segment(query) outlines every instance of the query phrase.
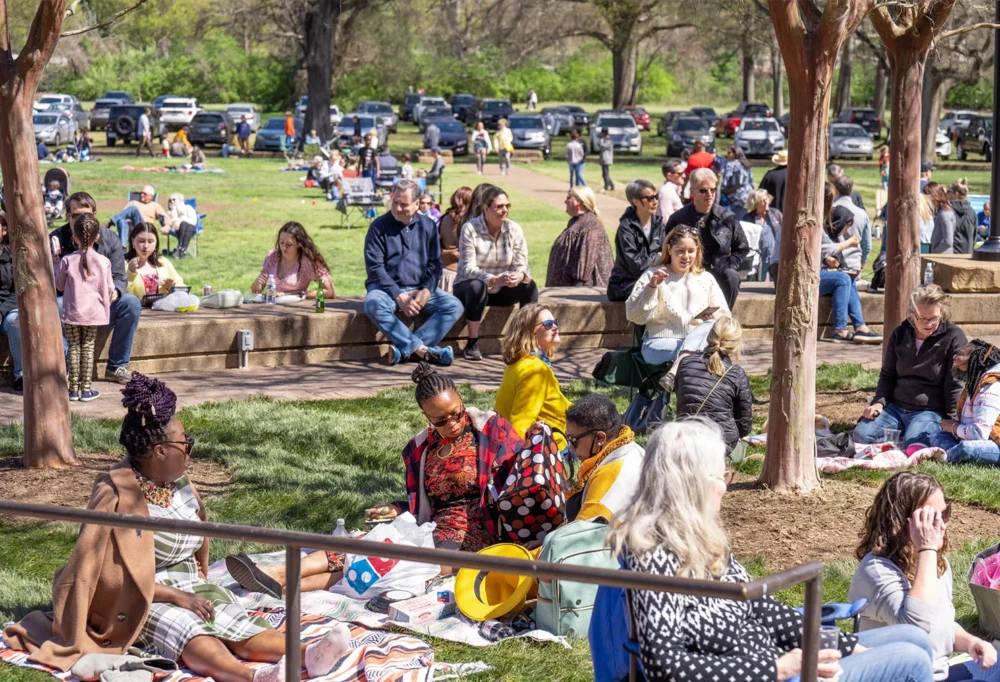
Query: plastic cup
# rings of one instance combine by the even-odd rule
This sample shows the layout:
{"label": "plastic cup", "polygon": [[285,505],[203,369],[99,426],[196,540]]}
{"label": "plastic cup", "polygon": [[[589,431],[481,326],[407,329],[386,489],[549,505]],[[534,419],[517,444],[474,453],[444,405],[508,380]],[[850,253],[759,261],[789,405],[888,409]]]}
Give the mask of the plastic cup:
{"label": "plastic cup", "polygon": [[900,440],[901,431],[898,429],[883,428],[883,441],[886,443],[891,443],[895,445],[899,444]]}
{"label": "plastic cup", "polygon": [[838,627],[834,625],[822,625],[820,629],[820,633],[819,650],[825,650],[830,649],[835,650],[839,649],[839,639],[840,631]]}

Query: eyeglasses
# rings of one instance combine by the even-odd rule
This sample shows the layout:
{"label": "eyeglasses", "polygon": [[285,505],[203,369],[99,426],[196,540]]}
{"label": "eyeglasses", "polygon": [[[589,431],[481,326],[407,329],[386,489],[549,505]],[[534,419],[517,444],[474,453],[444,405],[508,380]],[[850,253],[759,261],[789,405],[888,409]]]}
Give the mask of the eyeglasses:
{"label": "eyeglasses", "polygon": [[192,452],[195,444],[195,440],[193,436],[186,434],[185,439],[181,441],[161,441],[153,445],[164,444],[173,444],[184,445],[185,453],[189,456]]}
{"label": "eyeglasses", "polygon": [[578,445],[579,441],[589,435],[597,432],[597,429],[591,429],[575,436],[571,436],[567,435],[566,439],[569,446],[575,451]]}
{"label": "eyeglasses", "polygon": [[463,406],[455,412],[439,419],[432,419],[428,418],[430,424],[435,427],[442,427],[449,423],[461,421],[465,413],[465,407]]}
{"label": "eyeglasses", "polygon": [[639,200],[643,202],[658,202],[658,195],[654,194],[652,195],[646,195],[638,197]]}
{"label": "eyeglasses", "polygon": [[559,326],[558,320],[556,318],[552,318],[542,322],[537,326],[543,327],[546,331],[550,331],[554,328],[558,328]]}
{"label": "eyeglasses", "polygon": [[926,325],[930,325],[939,323],[942,319],[940,315],[935,317],[925,318],[914,315],[914,320],[919,324]]}
{"label": "eyeglasses", "polygon": [[713,187],[709,188],[700,188],[697,190],[699,194],[706,195],[713,195],[717,192],[717,188]]}

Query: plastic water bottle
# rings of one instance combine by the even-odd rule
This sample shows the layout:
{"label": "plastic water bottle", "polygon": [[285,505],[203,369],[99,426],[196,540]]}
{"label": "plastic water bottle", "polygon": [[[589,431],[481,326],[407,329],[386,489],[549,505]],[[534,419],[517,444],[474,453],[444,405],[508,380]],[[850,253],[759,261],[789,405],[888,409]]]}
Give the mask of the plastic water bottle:
{"label": "plastic water bottle", "polygon": [[932,263],[928,263],[926,266],[923,277],[923,283],[926,287],[926,285],[930,285],[934,283],[934,268]]}
{"label": "plastic water bottle", "polygon": [[349,534],[346,528],[345,520],[342,518],[338,518],[336,526],[332,534],[333,537],[349,537]]}
{"label": "plastic water bottle", "polygon": [[482,637],[492,642],[496,642],[516,635],[515,630],[501,621],[491,619],[483,622],[480,626],[479,630]]}
{"label": "plastic water bottle", "polygon": [[265,290],[265,304],[275,304],[277,295],[275,279],[273,275],[269,275]]}

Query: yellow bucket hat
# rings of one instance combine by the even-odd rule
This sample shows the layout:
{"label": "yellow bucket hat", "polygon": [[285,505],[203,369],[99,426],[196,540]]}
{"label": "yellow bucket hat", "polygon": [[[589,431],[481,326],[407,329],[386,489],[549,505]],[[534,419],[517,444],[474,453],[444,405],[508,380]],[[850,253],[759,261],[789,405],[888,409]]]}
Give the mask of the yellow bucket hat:
{"label": "yellow bucket hat", "polygon": [[[526,596],[535,584],[535,579],[528,576],[520,576],[462,568],[457,575],[454,589],[457,607],[466,617],[479,621],[485,621],[521,611],[525,604]],[[522,546],[511,543],[502,543],[485,548],[478,553],[482,555],[526,559],[533,559],[532,554]]]}

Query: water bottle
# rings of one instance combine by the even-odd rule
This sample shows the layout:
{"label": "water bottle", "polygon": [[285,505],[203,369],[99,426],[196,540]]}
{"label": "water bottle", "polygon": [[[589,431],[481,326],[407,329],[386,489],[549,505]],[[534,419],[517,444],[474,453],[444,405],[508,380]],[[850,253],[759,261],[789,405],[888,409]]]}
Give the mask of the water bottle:
{"label": "water bottle", "polygon": [[930,285],[934,283],[934,268],[932,263],[927,263],[924,273],[923,278],[923,283],[926,287],[926,285]]}
{"label": "water bottle", "polygon": [[265,290],[265,304],[275,304],[277,294],[275,277],[269,274]]}
{"label": "water bottle", "polygon": [[516,635],[514,629],[500,621],[491,619],[483,622],[480,626],[479,631],[481,636],[491,642],[496,642]]}
{"label": "water bottle", "polygon": [[336,526],[332,534],[333,537],[350,537],[350,536],[346,528],[345,520],[342,518],[338,518]]}

